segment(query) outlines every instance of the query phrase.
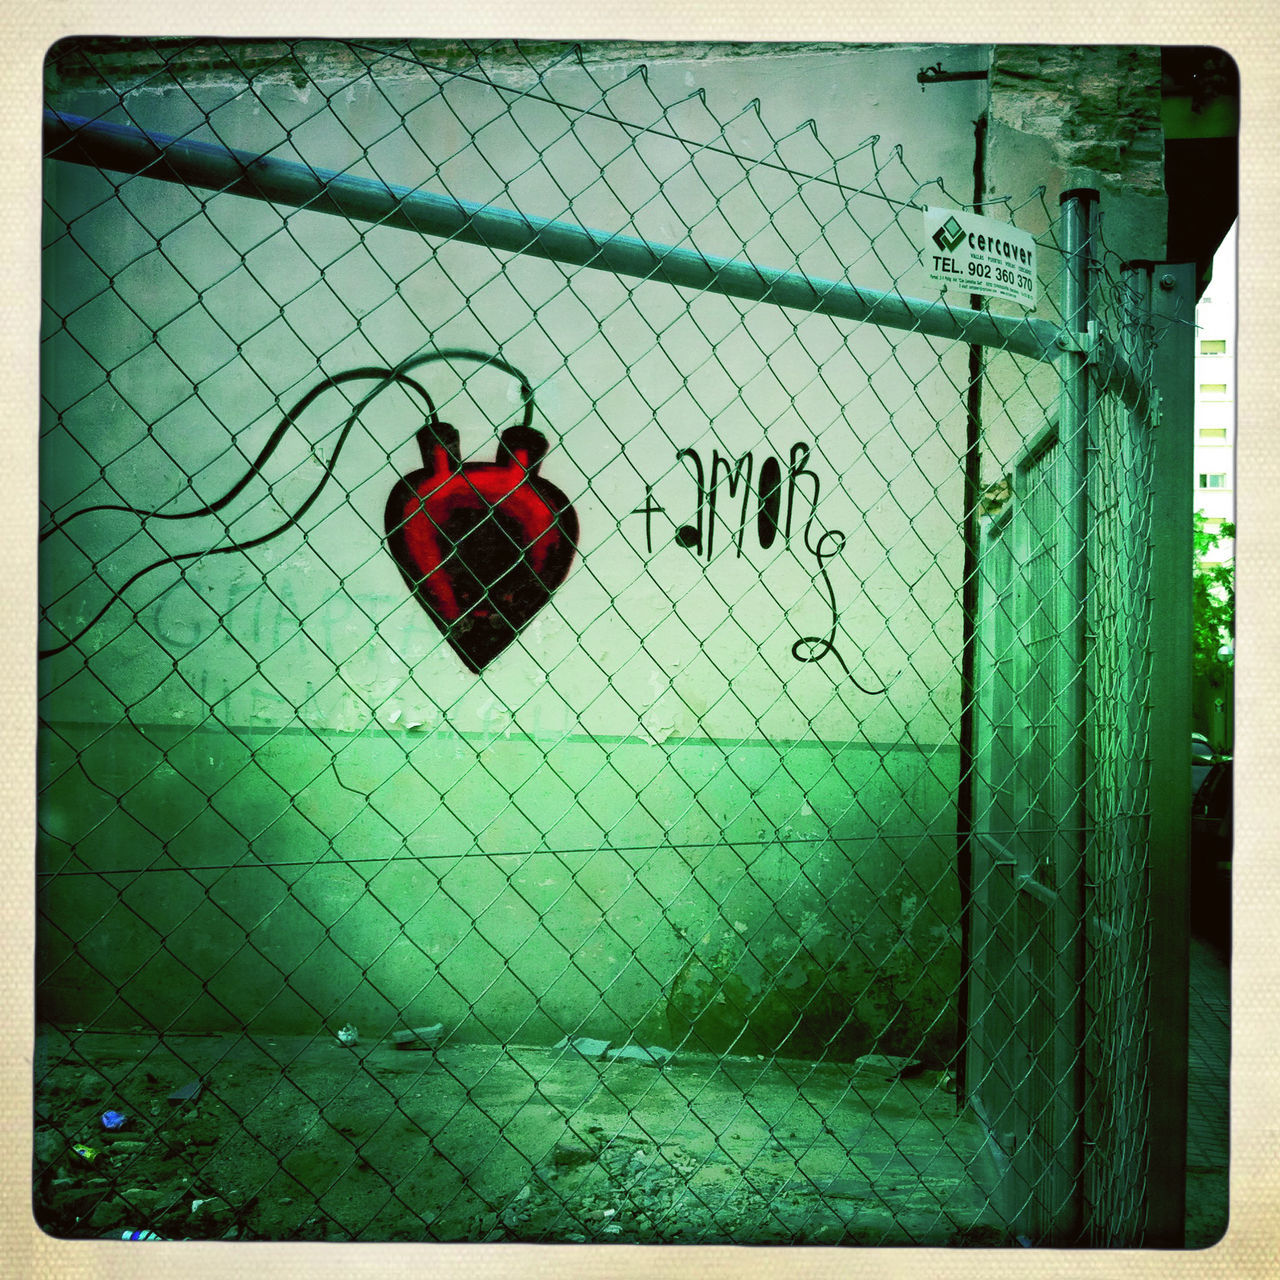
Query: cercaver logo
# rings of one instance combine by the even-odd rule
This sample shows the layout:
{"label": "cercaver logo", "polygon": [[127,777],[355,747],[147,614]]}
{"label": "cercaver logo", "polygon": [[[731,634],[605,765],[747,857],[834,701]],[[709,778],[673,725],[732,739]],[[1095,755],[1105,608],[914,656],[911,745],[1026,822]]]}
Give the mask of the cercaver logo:
{"label": "cercaver logo", "polygon": [[965,237],[965,231],[956,220],[952,217],[936,230],[932,238],[939,248],[948,252],[956,247]]}

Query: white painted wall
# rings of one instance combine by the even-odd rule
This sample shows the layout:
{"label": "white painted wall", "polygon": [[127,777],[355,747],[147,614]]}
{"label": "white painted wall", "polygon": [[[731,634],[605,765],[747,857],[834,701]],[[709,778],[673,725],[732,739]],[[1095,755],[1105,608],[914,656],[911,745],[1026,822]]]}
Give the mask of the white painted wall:
{"label": "white painted wall", "polygon": [[[182,510],[227,491],[289,407],[324,375],[448,346],[499,350],[536,385],[537,422],[552,445],[541,472],[574,501],[582,532],[571,574],[522,637],[478,676],[468,672],[406,589],[383,541],[383,507],[397,478],[420,465],[414,438],[422,413],[402,390],[387,391],[363,415],[302,527],[243,554],[198,557],[140,580],[73,652],[43,662],[41,834],[46,865],[152,866],[121,904],[108,877],[57,880],[41,957],[49,1014],[89,1020],[125,990],[134,1006],[198,1030],[237,1019],[307,1029],[319,1014],[366,1026],[469,1021],[464,1034],[554,1041],[567,1032],[680,1038],[691,1024],[721,1049],[751,1023],[754,1049],[820,1052],[838,1028],[841,1055],[880,1047],[948,1058],[959,951],[953,825],[958,754],[962,468],[968,350],[961,345],[744,304],[239,199],[130,180],[51,163],[42,497],[54,515],[102,501]],[[532,97],[529,73],[497,66],[519,95],[446,76],[443,91],[400,71],[363,87],[268,78],[254,95],[204,81],[128,94],[129,118],[146,127],[581,223],[911,295],[932,296],[918,261],[919,204],[968,201],[980,82],[919,88],[919,68],[984,66],[982,49],[899,47],[657,59],[643,80],[630,64],[578,69],[550,71],[545,92],[596,114],[567,116]],[[334,390],[309,408],[256,483],[219,519],[162,523],[115,512],[84,518],[44,545],[48,617],[74,631],[142,564],[267,531],[303,502],[321,475],[349,402]],[[674,540],[696,513],[696,492],[678,451],[784,464],[798,443],[812,451],[798,485],[791,543],[763,547],[722,480],[712,560]],[[499,429],[520,415],[514,384],[501,374],[432,365],[421,376],[473,460],[493,459]],[[147,964],[178,916],[186,977]],[[829,635],[833,609],[835,599],[837,661],[797,662],[796,640]],[[62,110],[121,118],[102,93],[71,93]],[[714,144],[813,176],[801,184],[762,164],[745,171]],[[844,533],[841,555],[814,555],[822,529]],[[821,489],[808,550],[802,542],[815,482]],[[621,130],[608,112],[651,130]]]}

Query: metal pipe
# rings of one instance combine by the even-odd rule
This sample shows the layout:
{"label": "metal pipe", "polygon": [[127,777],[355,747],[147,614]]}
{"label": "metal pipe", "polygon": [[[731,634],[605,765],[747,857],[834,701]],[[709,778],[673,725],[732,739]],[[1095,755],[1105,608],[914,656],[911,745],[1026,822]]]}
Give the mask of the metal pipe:
{"label": "metal pipe", "polygon": [[1084,991],[1087,958],[1085,934],[1085,873],[1091,842],[1086,791],[1088,742],[1089,565],[1088,560],[1090,503],[1089,462],[1093,431],[1093,394],[1087,338],[1092,318],[1094,259],[1092,212],[1099,193],[1091,189],[1074,189],[1061,196],[1065,264],[1061,300],[1065,326],[1083,340],[1063,356],[1059,422],[1063,453],[1061,566],[1070,616],[1061,619],[1062,635],[1054,681],[1064,710],[1065,738],[1057,766],[1067,804],[1061,818],[1065,829],[1055,843],[1054,870],[1058,902],[1053,910],[1055,1027],[1054,1032],[1053,1158],[1048,1184],[1053,1188],[1052,1236],[1059,1242],[1077,1238],[1083,1221]]}
{"label": "metal pipe", "polygon": [[940,62],[931,67],[921,68],[917,75],[917,82],[923,87],[928,84],[964,81],[987,80],[989,74],[987,69],[950,72],[944,70]]}
{"label": "metal pipe", "polygon": [[[959,768],[956,807],[957,837],[957,870],[960,916],[960,972],[970,973],[972,927],[974,794],[975,784],[975,682],[977,667],[977,618],[979,594],[979,503],[981,478],[983,352],[979,344],[969,344],[969,379],[966,395],[966,434],[964,464],[962,532],[960,720],[958,726]],[[981,213],[985,184],[985,164],[988,118],[985,109],[974,122],[973,200],[975,212]],[[963,1047],[970,1033],[969,981],[961,983],[957,1001],[957,1041]],[[956,1058],[956,1095],[959,1106],[968,1092],[967,1054],[961,1051]],[[980,309],[982,298],[975,293],[970,298],[971,309]]]}
{"label": "metal pipe", "polygon": [[[1109,520],[1123,567],[1119,594],[1133,614],[1113,635],[1112,661],[1115,665],[1108,719],[1119,759],[1112,781],[1116,789],[1106,866],[1096,865],[1086,887],[1088,920],[1095,933],[1088,962],[1128,977],[1112,986],[1115,1023],[1127,1027],[1153,1027],[1151,993],[1161,981],[1150,969],[1149,903],[1150,897],[1150,735],[1151,575],[1154,431],[1147,398],[1141,408],[1126,409],[1118,424],[1116,453],[1104,461],[1114,504]],[[1138,368],[1150,371],[1152,263],[1126,263],[1121,269],[1121,312],[1118,339],[1126,358]],[[1155,1242],[1143,1238],[1157,1204],[1158,1171],[1134,1169],[1123,1174],[1146,1194],[1125,1196],[1123,1207],[1115,1203],[1093,1230],[1091,1244],[1112,1247]],[[1130,1098],[1144,1097],[1151,1074],[1151,1036],[1146,1034],[1121,1047],[1092,1041],[1100,1081],[1105,1070],[1113,1082],[1099,1091],[1124,1090]],[[1133,1149],[1152,1149],[1151,1110],[1140,1106],[1123,1123]],[[1099,1098],[1093,1097],[1086,1119],[1089,1138],[1102,1142],[1107,1120]],[[1129,906],[1114,926],[1105,919],[1108,898],[1113,905],[1118,897]],[[1103,573],[1116,564],[1115,555],[1098,548]],[[1098,1178],[1116,1177],[1115,1169],[1098,1169]],[[1105,893],[1091,883],[1106,877]],[[1185,1180],[1185,1169],[1176,1174],[1180,1186]]]}
{"label": "metal pipe", "polygon": [[1057,328],[1042,319],[1004,317],[807,276],[610,233],[312,167],[307,165],[46,110],[44,114],[45,157],[311,210],[579,266],[836,317],[997,348],[1039,359],[1055,359]]}

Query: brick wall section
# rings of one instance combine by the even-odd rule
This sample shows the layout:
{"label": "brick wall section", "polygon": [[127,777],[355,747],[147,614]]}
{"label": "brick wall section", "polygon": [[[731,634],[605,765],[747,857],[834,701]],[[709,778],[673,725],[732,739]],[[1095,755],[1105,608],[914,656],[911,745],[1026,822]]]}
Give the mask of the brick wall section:
{"label": "brick wall section", "polygon": [[1131,194],[1163,196],[1163,138],[1160,115],[1161,57],[1157,47],[1046,47],[998,46],[993,49],[990,79],[992,119],[1020,132],[1049,138],[1063,170],[1092,169],[1104,184],[1122,185]]}

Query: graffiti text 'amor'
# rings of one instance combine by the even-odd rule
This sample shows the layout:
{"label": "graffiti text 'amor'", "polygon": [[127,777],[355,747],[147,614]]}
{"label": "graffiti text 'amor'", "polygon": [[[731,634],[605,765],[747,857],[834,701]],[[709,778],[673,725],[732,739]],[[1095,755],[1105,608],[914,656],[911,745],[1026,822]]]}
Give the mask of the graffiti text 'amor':
{"label": "graffiti text 'amor'", "polygon": [[[785,468],[776,456],[766,454],[756,471],[754,453],[750,450],[735,459],[714,449],[706,459],[695,447],[676,450],[676,474],[685,481],[685,501],[677,508],[667,508],[654,501],[654,484],[645,485],[645,504],[631,512],[644,517],[646,551],[654,552],[654,515],[666,514],[675,527],[674,542],[710,562],[715,555],[718,521],[727,526],[738,556],[742,555],[749,527],[762,549],[771,549],[781,533],[784,545],[789,545],[799,499],[806,507],[803,523],[805,545],[811,554],[818,554],[809,539],[821,490],[819,475],[809,467],[810,445],[799,441],[791,447]],[[682,524],[671,510],[688,517]]]}
{"label": "graffiti text 'amor'", "polygon": [[685,490],[679,506],[666,507],[655,500],[655,484],[645,484],[645,502],[629,514],[643,517],[646,552],[654,553],[655,516],[665,516],[674,531],[671,539],[710,566],[716,553],[718,529],[723,526],[738,559],[751,537],[766,552],[781,539],[781,548],[812,557],[814,586],[823,590],[830,612],[830,626],[825,636],[803,635],[792,645],[792,656],[799,662],[815,662],[832,655],[854,685],[864,693],[880,694],[885,688],[869,688],[856,680],[835,643],[841,615],[826,564],[842,554],[847,539],[843,530],[824,529],[816,516],[822,488],[820,476],[809,464],[813,449],[802,440],[792,444],[785,463],[768,452],[757,466],[753,450],[734,458],[713,448],[708,458],[691,446],[678,449],[665,491],[674,494],[678,483]]}

